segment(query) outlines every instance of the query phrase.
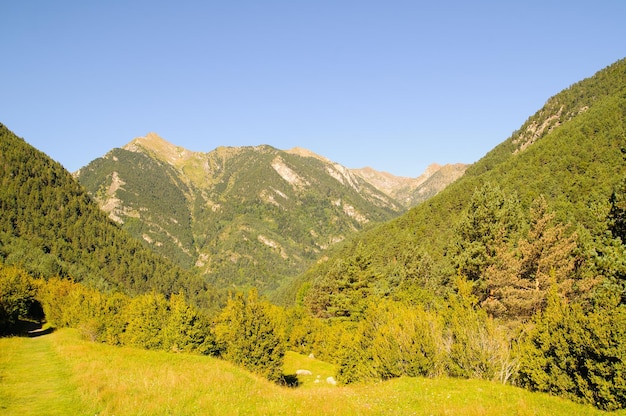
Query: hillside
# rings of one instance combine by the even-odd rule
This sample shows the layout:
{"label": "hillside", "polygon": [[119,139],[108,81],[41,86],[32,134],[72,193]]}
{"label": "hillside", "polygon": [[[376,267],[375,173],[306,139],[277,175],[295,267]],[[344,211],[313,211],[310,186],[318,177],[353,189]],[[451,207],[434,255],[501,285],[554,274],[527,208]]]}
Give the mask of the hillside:
{"label": "hillside", "polygon": [[[626,191],[626,60],[621,60],[554,96],[514,134],[465,171],[465,175],[437,195],[394,220],[360,233],[298,278],[282,295],[334,330],[337,344],[318,338],[315,347],[338,367],[337,380],[346,383],[419,375],[490,379],[548,393],[608,410],[623,409],[626,398],[623,375],[626,368]],[[302,345],[309,344],[312,337],[303,337]]]}
{"label": "hillside", "polygon": [[267,292],[277,288],[283,281],[302,272],[334,244],[373,224],[384,222],[404,212],[404,207],[343,166],[302,150],[282,151],[268,146],[246,147],[220,147],[209,153],[194,152],[175,146],[153,133],[132,141],[122,148],[113,150],[78,171],[76,176],[110,217],[156,252],[175,261],[187,269],[196,268],[211,281],[223,287],[235,285],[242,287],[256,286]]}
{"label": "hillside", "polygon": [[[626,174],[626,165],[622,151],[626,146],[626,60],[621,60],[587,79],[575,84],[548,100],[542,109],[532,116],[510,137],[465,171],[465,175],[437,195],[397,219],[362,233],[326,263],[318,265],[299,278],[289,295],[294,297],[298,286],[308,282],[302,289],[307,291],[309,305],[318,314],[333,308],[330,304],[320,305],[319,294],[330,292],[333,299],[338,298],[335,292],[348,296],[362,296],[359,291],[376,291],[381,286],[388,294],[400,289],[402,275],[416,276],[420,285],[442,293],[460,270],[468,270],[469,264],[485,261],[485,255],[467,249],[469,242],[477,250],[483,236],[472,237],[472,230],[464,227],[472,219],[480,222],[472,226],[479,234],[498,214],[495,210],[491,214],[479,210],[510,207],[510,215],[517,216],[507,240],[511,250],[528,231],[532,205],[541,195],[545,198],[548,211],[553,211],[558,223],[568,227],[570,233],[577,229],[580,251],[590,250],[607,232],[606,218],[612,193],[618,189]],[[369,276],[369,283],[360,282],[358,291],[333,282],[333,267],[357,260],[366,261],[362,275]],[[599,273],[593,254],[578,252],[576,275],[577,287],[586,287],[582,280]],[[480,197],[498,199],[492,208],[479,208]]]}
{"label": "hillside", "polygon": [[0,241],[0,262],[21,267],[34,276],[48,278],[56,275],[108,291],[119,290],[132,294],[156,291],[167,295],[181,291],[201,302],[206,302],[207,286],[198,278],[162,258],[143,246],[109,219],[87,193],[63,167],[15,135],[0,123]]}

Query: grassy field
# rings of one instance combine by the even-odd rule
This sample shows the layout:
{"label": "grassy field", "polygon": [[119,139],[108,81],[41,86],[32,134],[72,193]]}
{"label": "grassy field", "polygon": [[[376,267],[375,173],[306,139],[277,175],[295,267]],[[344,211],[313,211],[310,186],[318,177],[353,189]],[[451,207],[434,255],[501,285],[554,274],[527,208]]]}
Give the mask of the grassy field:
{"label": "grassy field", "polygon": [[62,330],[36,338],[0,338],[0,415],[313,415],[596,415],[605,414],[591,407],[578,405],[561,399],[488,382],[472,380],[403,378],[381,383],[345,387],[329,385],[325,378],[334,374],[334,368],[326,363],[293,353],[286,355],[285,374],[295,374],[297,369],[309,370],[312,374],[298,377],[298,387],[284,387],[276,385],[221,360],[193,355],[146,351],[137,349],[113,347],[81,340],[77,332],[72,330]]}

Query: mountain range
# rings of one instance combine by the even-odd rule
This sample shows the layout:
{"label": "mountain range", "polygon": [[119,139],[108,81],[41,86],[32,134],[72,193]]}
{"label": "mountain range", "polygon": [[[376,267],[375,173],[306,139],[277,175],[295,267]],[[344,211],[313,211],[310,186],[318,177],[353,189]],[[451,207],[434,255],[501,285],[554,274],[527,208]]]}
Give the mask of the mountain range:
{"label": "mountain range", "polygon": [[363,229],[401,215],[407,208],[435,194],[463,173],[465,165],[432,166],[419,178],[402,178],[369,169],[352,170],[300,147],[285,151],[267,145],[243,147],[220,147],[210,152],[193,152],[170,143],[153,132],[108,153],[77,171],[75,176],[111,218],[156,252],[175,261],[183,267],[195,270],[220,287],[257,287],[268,293],[302,272],[331,247]]}

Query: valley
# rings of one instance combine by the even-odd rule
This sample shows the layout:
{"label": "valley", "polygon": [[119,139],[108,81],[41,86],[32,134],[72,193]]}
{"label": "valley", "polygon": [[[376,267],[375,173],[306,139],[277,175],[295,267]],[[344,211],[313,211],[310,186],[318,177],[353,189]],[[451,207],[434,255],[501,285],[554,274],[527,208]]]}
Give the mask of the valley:
{"label": "valley", "polygon": [[[267,145],[236,148],[220,147],[209,153],[187,151],[152,134],[110,151],[73,175],[0,124],[0,411],[29,414],[50,405],[50,413],[177,414],[599,414],[600,411],[623,412],[626,404],[626,60],[620,60],[549,98],[513,134],[472,165],[458,170],[454,166],[429,173],[422,183],[444,183],[437,174],[450,168],[455,178],[415,206],[407,188],[418,183],[363,169],[358,173],[302,149],[283,151]],[[22,320],[44,321],[52,333],[31,339],[18,336]],[[332,376],[337,385],[293,375],[294,368],[319,371],[320,381]],[[32,363],[39,363],[41,377],[32,374]]]}

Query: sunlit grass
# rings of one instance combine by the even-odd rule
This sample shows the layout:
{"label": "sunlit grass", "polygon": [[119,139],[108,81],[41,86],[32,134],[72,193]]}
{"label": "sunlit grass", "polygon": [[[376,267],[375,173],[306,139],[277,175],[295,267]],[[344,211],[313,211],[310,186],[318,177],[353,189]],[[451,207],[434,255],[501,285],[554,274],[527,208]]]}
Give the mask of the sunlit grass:
{"label": "sunlit grass", "polygon": [[597,415],[602,413],[593,408],[541,394],[534,394],[521,389],[478,380],[400,378],[388,382],[350,386],[332,386],[324,380],[335,371],[332,365],[294,353],[287,353],[284,374],[294,374],[298,368],[313,372],[310,376],[299,377],[300,387],[291,388],[276,385],[223,361],[203,356],[148,351],[130,348],[121,348],[83,341],[73,330],[61,330],[35,339],[21,338],[0,339],[0,414],[35,415],[57,414],[86,415],[290,415],[409,415]]}
{"label": "sunlit grass", "polygon": [[36,338],[12,338],[0,339],[0,414],[27,416],[32,415],[70,415],[95,414],[94,403],[82,401],[78,386],[72,382],[72,371],[66,367],[65,360],[55,352],[49,337],[44,336]]}

